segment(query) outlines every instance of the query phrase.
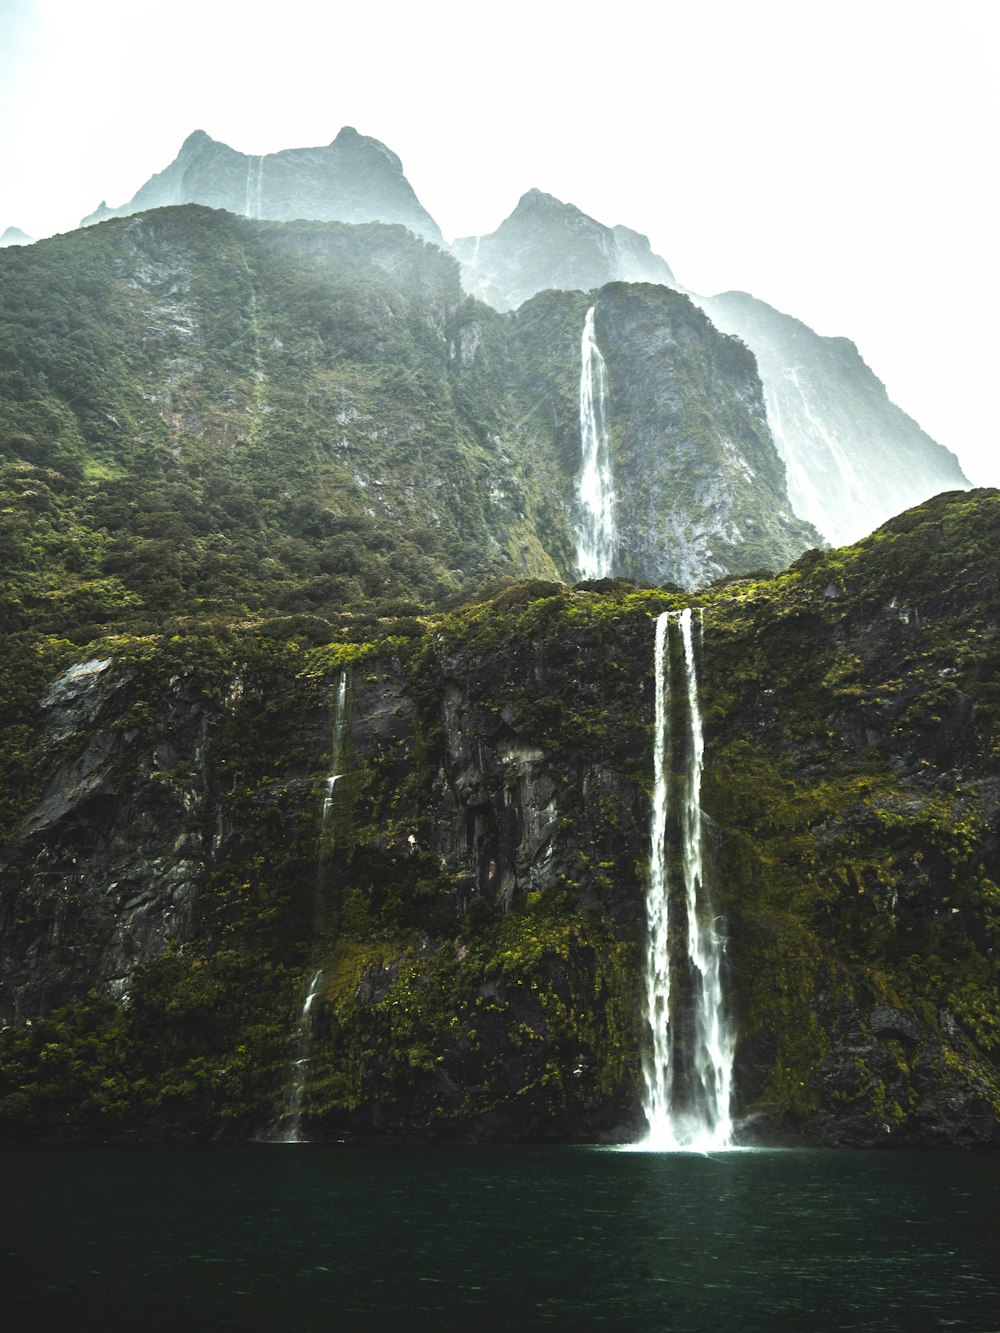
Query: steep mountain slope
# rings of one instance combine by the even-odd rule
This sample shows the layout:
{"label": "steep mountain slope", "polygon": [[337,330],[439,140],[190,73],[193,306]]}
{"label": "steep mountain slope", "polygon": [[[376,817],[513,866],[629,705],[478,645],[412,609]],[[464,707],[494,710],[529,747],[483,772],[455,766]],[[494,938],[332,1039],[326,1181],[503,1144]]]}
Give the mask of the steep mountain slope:
{"label": "steep mountain slope", "polygon": [[174,161],[144,184],[128,203],[113,209],[102,203],[81,225],[169,205],[197,203],[258,219],[292,220],[297,219],[330,220],[358,223],[377,221],[402,224],[424,239],[443,243],[437,224],[424,210],[403,173],[399,158],[378,141],[345,126],[329,146],[291,149],[261,156],[245,155],[197,130],[186,139]]}
{"label": "steep mountain slope", "polygon": [[754,352],[765,389],[768,419],[774,439],[787,467],[789,495],[795,512],[810,521],[835,545],[858,540],[890,516],[937,492],[969,486],[954,455],[927,435],[908,415],[888,399],[885,389],[847,338],[823,338],[797,320],[742,292],[696,299],[718,328],[741,338]]}
{"label": "steep mountain slope", "polygon": [[[3,453],[4,624],[68,629],[113,623],[156,624],[167,614],[339,612],[406,600],[427,602],[509,576],[575,577],[581,342],[588,300],[580,294],[539,296],[517,315],[501,315],[463,296],[456,261],[395,227],[325,223],[259,223],[191,205],[135,216],[3,254],[0,294],[0,443]],[[762,418],[759,384],[747,359],[682,297],[665,289],[616,287],[597,297],[599,335],[609,341],[610,408],[616,429],[622,520],[631,544],[621,573],[688,584],[729,572],[782,564],[816,541],[815,532],[787,517],[777,460]],[[689,484],[676,480],[691,458],[700,458]]]}
{"label": "steep mountain slope", "polygon": [[[914,421],[889,400],[883,386],[847,339],[821,337],[797,320],[742,292],[706,298],[687,292],[721,330],[739,337],[754,352],[765,391],[769,424],[787,470],[792,509],[834,543],[856,540],[899,511],[941,490],[969,486],[954,455],[926,435]],[[640,264],[623,256],[610,230],[553,197],[532,190],[492,235],[456,242],[466,288],[503,310],[546,288],[589,290],[615,276],[679,286],[665,263],[647,250]]]}
{"label": "steep mountain slope", "polygon": [[[3,644],[2,749],[8,795],[0,895],[0,1115],[6,1134],[207,1135],[260,1132],[282,1119],[297,1015],[318,971],[304,1113],[310,1136],[569,1138],[625,1137],[639,1126],[643,894],[649,854],[654,617],[684,599],[659,591],[529,584],[446,616],[384,624],[375,640],[314,644],[298,629],[239,625],[104,639],[78,649],[53,637],[17,636]],[[810,554],[773,582],[735,581],[700,596],[708,866],[727,939],[726,995],[738,1029],[735,1109],[746,1139],[839,1143],[995,1143],[1000,1141],[1000,1008],[996,999],[1000,889],[1000,680],[997,673],[1000,494],[947,495],[900,517],[852,550]],[[670,760],[682,782],[688,755],[676,746]]]}
{"label": "steep mountain slope", "polygon": [[782,466],[769,434],[754,358],[735,340],[723,339],[687,298],[662,286],[613,284],[600,290],[595,301],[596,340],[605,351],[607,382],[606,417],[612,440],[618,554],[612,572],[647,582],[670,582],[695,588],[730,571],[784,566],[816,539],[815,533],[791,514]]}

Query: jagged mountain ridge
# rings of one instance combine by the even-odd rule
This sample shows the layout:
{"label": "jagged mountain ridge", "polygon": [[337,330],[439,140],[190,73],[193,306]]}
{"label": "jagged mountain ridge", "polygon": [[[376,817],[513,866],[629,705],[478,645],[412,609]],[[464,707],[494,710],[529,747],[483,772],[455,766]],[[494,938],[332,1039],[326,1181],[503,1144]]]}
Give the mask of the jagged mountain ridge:
{"label": "jagged mountain ridge", "polygon": [[424,239],[444,244],[439,228],[418,200],[403,172],[399,158],[377,139],[360,135],[353,127],[344,127],[328,146],[290,149],[260,156],[243,154],[198,129],[186,139],[173,162],[143,185],[129,202],[113,209],[103,203],[80,223],[85,226],[110,218],[164,206],[197,203],[250,217],[289,221],[299,219],[361,223],[373,221],[402,224]]}

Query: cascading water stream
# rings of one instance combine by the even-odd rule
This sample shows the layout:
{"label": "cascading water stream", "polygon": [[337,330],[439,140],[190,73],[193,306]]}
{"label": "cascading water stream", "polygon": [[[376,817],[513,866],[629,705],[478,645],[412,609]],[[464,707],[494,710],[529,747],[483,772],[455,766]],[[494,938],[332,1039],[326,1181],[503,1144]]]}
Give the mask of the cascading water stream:
{"label": "cascading water stream", "polygon": [[581,344],[581,371],[579,401],[582,465],[577,484],[580,518],[577,534],[577,563],[581,578],[590,579],[610,577],[617,546],[614,488],[611,467],[611,445],[605,422],[606,380],[605,362],[597,345],[595,333],[595,307],[587,311]]}
{"label": "cascading water stream", "polygon": [[311,1026],[311,1011],[322,977],[322,970],[318,969],[312,977],[293,1038],[293,1051],[287,1108],[283,1126],[283,1142],[301,1143],[301,1128],[302,1112],[307,1080]]}
{"label": "cascading water stream", "polygon": [[[324,781],[317,869],[315,934],[318,940],[322,934],[322,907],[325,863],[330,850],[330,827],[336,784],[344,776],[341,770],[345,758],[348,712],[349,671],[344,667],[340,673],[334,707],[331,733],[331,767],[335,770]],[[311,1034],[311,1011],[323,974],[320,967],[312,976],[297,1025],[292,1035],[292,1051],[286,1110],[281,1127],[281,1137],[284,1142],[301,1143],[302,1114],[308,1078]]]}
{"label": "cascading water stream", "polygon": [[247,218],[260,220],[262,216],[262,185],[264,160],[263,156],[249,157],[245,190],[245,203],[244,214]]}
{"label": "cascading water stream", "polygon": [[[704,738],[698,698],[696,651],[692,610],[664,613],[657,619],[654,655],[655,684],[654,785],[650,823],[650,868],[647,895],[647,1017],[651,1038],[643,1062],[645,1115],[649,1132],[642,1146],[661,1151],[707,1151],[731,1146],[733,1130],[731,1113],[734,1036],[726,1011],[722,982],[723,941],[705,880],[701,788],[704,763]],[[683,891],[687,947],[684,961],[676,958],[678,930],[671,927],[671,866],[679,860]],[[682,751],[688,764],[682,780],[671,772],[671,715],[682,710],[686,723]],[[679,642],[684,684],[680,710],[674,705],[670,666],[673,625]],[[670,857],[667,843],[676,786],[683,786],[677,819],[679,856]],[[689,1018],[680,1035],[682,1014]]]}

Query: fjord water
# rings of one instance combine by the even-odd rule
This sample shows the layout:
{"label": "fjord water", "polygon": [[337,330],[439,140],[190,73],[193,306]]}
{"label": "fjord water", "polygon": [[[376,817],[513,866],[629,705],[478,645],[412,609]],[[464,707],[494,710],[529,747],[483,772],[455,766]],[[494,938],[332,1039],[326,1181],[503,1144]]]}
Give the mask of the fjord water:
{"label": "fjord water", "polygon": [[986,1333],[1000,1328],[1000,1286],[996,1256],[1000,1210],[1000,1156],[926,1152],[743,1151],[715,1154],[629,1154],[585,1148],[216,1145],[196,1147],[7,1147],[0,1149],[4,1186],[2,1262],[5,1326],[12,1329],[98,1328],[113,1330],[231,1329],[315,1333],[320,1330],[617,1329],[710,1333],[966,1330]]}

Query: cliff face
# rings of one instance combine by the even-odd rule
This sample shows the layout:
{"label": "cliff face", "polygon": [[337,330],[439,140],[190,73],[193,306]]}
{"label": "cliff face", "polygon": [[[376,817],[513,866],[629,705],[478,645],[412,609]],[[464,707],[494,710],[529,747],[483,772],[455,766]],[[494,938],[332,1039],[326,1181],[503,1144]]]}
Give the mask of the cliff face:
{"label": "cliff face", "polygon": [[380,142],[345,126],[328,146],[291,149],[261,156],[245,155],[197,130],[186,139],[174,161],[144,184],[128,203],[112,209],[105,203],[81,221],[82,226],[151,209],[174,205],[200,204],[256,219],[292,220],[301,219],[362,223],[375,221],[401,224],[423,239],[442,244],[440,229],[419,202],[404,174],[399,158]]}
{"label": "cliff face", "polygon": [[594,327],[607,364],[607,416],[612,436],[620,555],[615,572],[641,580],[698,587],[728,572],[745,572],[765,566],[782,567],[817,539],[813,530],[793,516],[785,489],[784,471],[771,440],[754,359],[740,343],[720,337],[686,297],[660,286],[618,286],[607,287],[597,296]]}
{"label": "cliff face", "polygon": [[[267,1132],[287,1103],[290,1036],[310,977],[321,970],[311,1026],[305,1121],[310,1136],[626,1138],[639,1124],[644,889],[649,855],[653,617],[682,598],[623,586],[527,584],[450,616],[369,623],[328,644],[318,621],[182,627],[169,636],[106,638],[85,648],[21,635],[4,649],[8,677],[21,682],[4,715],[7,841],[0,897],[1,1108],[7,1133],[202,1134]],[[942,498],[902,517],[853,550],[811,555],[773,582],[731,581],[698,596],[705,622],[700,664],[711,873],[727,936],[727,995],[737,1026],[736,1110],[747,1140],[871,1143],[997,1142],[1000,1105],[996,968],[1000,850],[996,641],[1000,496],[984,492]]]}

